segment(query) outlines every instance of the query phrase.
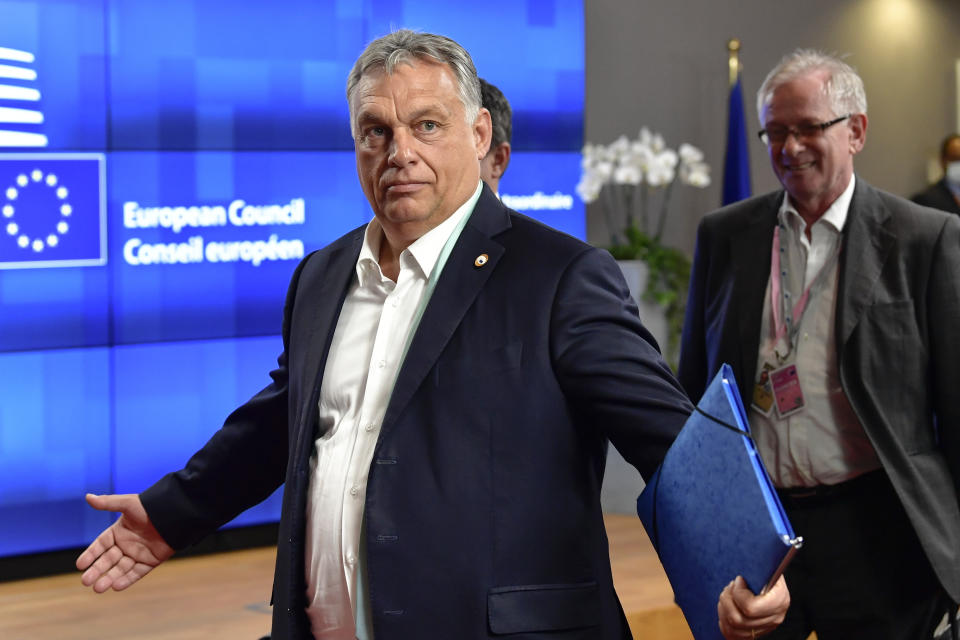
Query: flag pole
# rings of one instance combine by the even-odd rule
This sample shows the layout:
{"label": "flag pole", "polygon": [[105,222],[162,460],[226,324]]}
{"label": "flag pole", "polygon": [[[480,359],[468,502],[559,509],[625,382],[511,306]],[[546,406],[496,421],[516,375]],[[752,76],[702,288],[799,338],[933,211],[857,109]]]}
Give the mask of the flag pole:
{"label": "flag pole", "polygon": [[749,156],[747,145],[743,96],[740,74],[741,70],[740,57],[741,41],[737,38],[732,38],[727,41],[729,77],[729,93],[727,127],[727,144],[724,160],[724,181],[721,201],[724,205],[747,198],[751,195]]}
{"label": "flag pole", "polygon": [[742,44],[738,38],[732,38],[727,42],[729,71],[729,86],[732,88],[736,82],[740,71],[739,52]]}

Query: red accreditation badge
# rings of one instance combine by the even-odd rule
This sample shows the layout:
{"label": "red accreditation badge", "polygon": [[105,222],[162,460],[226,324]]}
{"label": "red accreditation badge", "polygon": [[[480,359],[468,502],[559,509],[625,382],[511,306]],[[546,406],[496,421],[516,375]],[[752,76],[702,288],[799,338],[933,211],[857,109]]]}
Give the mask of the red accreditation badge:
{"label": "red accreditation badge", "polygon": [[778,417],[783,418],[803,410],[805,406],[804,398],[795,364],[790,364],[770,372],[770,381],[774,396]]}

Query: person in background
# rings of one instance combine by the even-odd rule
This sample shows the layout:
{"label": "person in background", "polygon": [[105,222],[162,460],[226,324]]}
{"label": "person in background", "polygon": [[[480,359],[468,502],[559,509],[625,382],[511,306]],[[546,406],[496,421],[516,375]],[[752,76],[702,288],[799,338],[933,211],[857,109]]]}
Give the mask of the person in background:
{"label": "person in background", "polygon": [[512,112],[509,102],[500,90],[494,85],[479,77],[481,92],[482,106],[489,111],[492,125],[492,136],[489,150],[481,161],[481,179],[499,196],[499,183],[509,164],[511,152],[512,122]]}
{"label": "person in background", "polygon": [[940,161],[944,174],[943,178],[926,189],[912,196],[911,200],[921,205],[938,209],[960,215],[960,134],[955,133],[946,137],[941,144]]}
{"label": "person in background", "polygon": [[931,638],[938,623],[960,598],[960,395],[960,344],[955,330],[960,311],[960,219],[878,190],[854,173],[854,158],[865,145],[868,121],[865,91],[859,75],[841,59],[814,51],[798,50],[785,57],[769,74],[757,94],[762,140],[783,189],[736,203],[706,216],[699,225],[679,365],[679,378],[694,401],[723,362],[730,363],[749,414],[751,430],[795,530],[806,542],[786,571],[792,602],[784,622],[768,638],[804,640],[814,630],[820,640]]}
{"label": "person in background", "polygon": [[[401,30],[371,42],[348,75],[347,92],[359,179],[373,211],[372,221],[302,260],[292,278],[284,310],[281,353],[270,384],[234,413],[182,470],[169,474],[139,495],[87,496],[91,506],[123,514],[77,560],[84,584],[99,592],[124,589],[182,548],[200,539],[285,484],[273,593],[272,639],[401,640],[536,637],[608,640],[628,638],[631,634],[613,586],[600,497],[607,440],[649,478],[693,408],[641,322],[620,271],[609,254],[507,209],[480,179],[480,163],[490,147],[491,124],[471,57],[447,37]],[[782,618],[790,596],[782,580],[767,596],[731,592],[718,602],[718,621],[746,636],[771,629]]]}

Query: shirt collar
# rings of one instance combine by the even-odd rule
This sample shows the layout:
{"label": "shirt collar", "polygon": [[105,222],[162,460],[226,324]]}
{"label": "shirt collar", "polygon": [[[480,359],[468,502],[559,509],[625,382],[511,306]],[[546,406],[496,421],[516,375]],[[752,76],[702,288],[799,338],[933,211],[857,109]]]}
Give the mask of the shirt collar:
{"label": "shirt collar", "polygon": [[[813,225],[823,222],[828,223],[837,232],[841,232],[849,213],[849,209],[855,187],[855,175],[851,174],[851,178],[845,190],[841,193],[824,213]],[[789,223],[799,232],[804,229],[805,222],[790,201],[789,193],[785,193],[778,214],[778,220],[784,224]]]}
{"label": "shirt collar", "polygon": [[[452,233],[460,227],[460,221],[472,212],[482,192],[483,183],[478,181],[478,186],[470,198],[445,220],[412,243],[401,253],[400,260],[402,266],[418,266],[424,278],[429,278],[445,245],[451,238]],[[381,277],[378,258],[383,235],[382,226],[375,216],[368,224],[364,235],[364,239],[356,265],[356,272],[360,284],[364,284],[364,274],[371,274],[375,272]]]}

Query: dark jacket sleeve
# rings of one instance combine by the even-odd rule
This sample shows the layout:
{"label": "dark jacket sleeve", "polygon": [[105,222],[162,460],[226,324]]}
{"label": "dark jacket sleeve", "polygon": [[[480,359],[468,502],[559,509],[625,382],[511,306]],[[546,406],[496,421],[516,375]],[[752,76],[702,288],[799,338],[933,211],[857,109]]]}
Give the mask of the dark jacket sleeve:
{"label": "dark jacket sleeve", "polygon": [[168,544],[177,549],[194,544],[247,509],[264,500],[282,484],[285,474],[288,450],[288,394],[287,351],[290,319],[298,280],[304,261],[296,270],[288,291],[284,310],[283,335],[284,350],[278,359],[278,367],[270,372],[271,382],[247,402],[232,412],[204,446],[192,456],[182,469],[168,474],[139,495],[152,522]]}
{"label": "dark jacket sleeve", "polygon": [[557,375],[564,394],[585,420],[601,429],[627,461],[634,465],[645,479],[655,470],[693,408],[678,382],[657,349],[655,340],[642,324],[619,267],[606,251],[592,249],[584,252],[569,266],[559,284],[552,315],[551,330],[551,350]]}
{"label": "dark jacket sleeve", "polygon": [[956,323],[960,315],[960,224],[960,218],[952,216],[947,218],[933,250],[933,259],[931,269],[930,291],[927,300],[930,329],[930,352],[934,355],[932,376],[935,414],[939,444],[946,458],[958,496],[960,496],[960,408],[957,397],[957,382],[960,378],[960,342],[957,338]]}

